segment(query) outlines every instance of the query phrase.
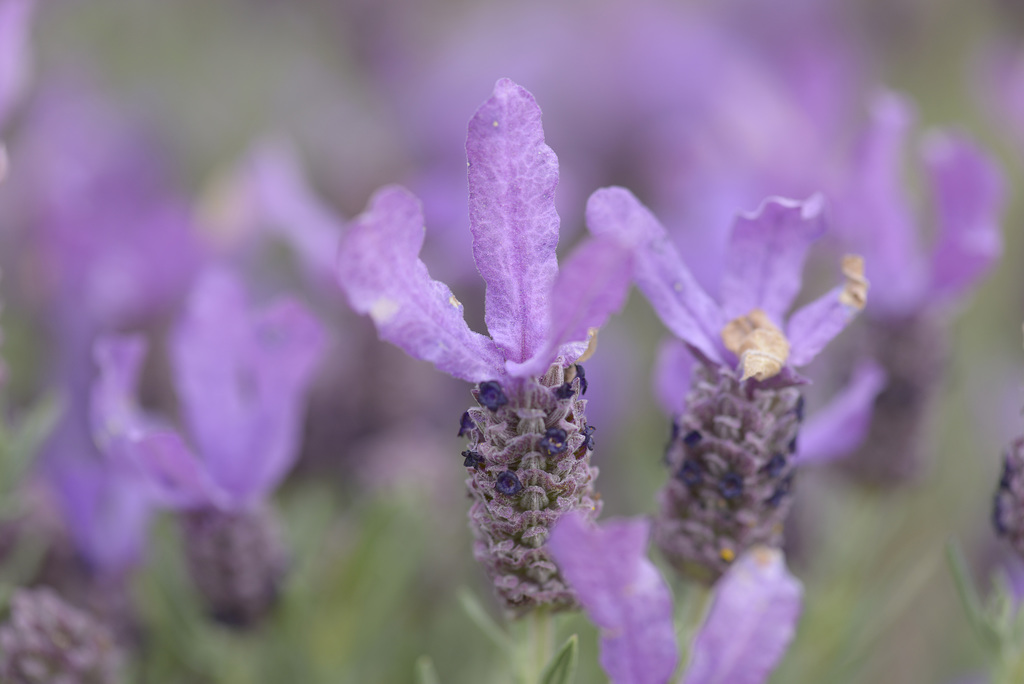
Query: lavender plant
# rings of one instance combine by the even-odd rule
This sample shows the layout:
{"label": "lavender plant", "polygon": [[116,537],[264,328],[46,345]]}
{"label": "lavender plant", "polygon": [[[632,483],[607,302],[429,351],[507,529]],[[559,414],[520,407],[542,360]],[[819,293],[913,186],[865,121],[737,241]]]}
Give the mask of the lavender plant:
{"label": "lavender plant", "polygon": [[324,344],[320,324],[299,302],[283,297],[262,310],[252,310],[241,284],[227,271],[213,270],[200,279],[172,339],[171,352],[184,421],[189,430],[191,445],[179,432],[140,409],[134,395],[146,343],[139,337],[106,337],[97,342],[95,353],[101,374],[93,389],[93,431],[98,444],[114,464],[139,474],[151,493],[164,505],[180,511],[186,558],[192,577],[213,616],[227,623],[244,626],[255,623],[272,607],[287,568],[287,552],[267,500],[288,471],[297,452],[304,397]]}
{"label": "lavender plant", "polygon": [[544,547],[552,524],[568,511],[579,510],[592,519],[601,507],[592,490],[597,471],[589,464],[593,430],[585,418],[586,377],[579,362],[593,333],[623,301],[633,265],[627,252],[611,239],[592,240],[579,248],[559,272],[556,256],[559,222],[553,200],[558,178],[558,160],[544,141],[540,110],[529,92],[508,80],[501,80],[470,122],[467,146],[471,225],[476,264],[487,285],[485,321],[491,337],[472,332],[463,319],[463,307],[448,287],[432,279],[417,256],[423,243],[423,216],[418,200],[401,187],[380,189],[365,213],[355,219],[343,241],[338,266],[339,280],[353,308],[372,317],[381,337],[450,374],[475,384],[472,394],[478,405],[462,415],[458,433],[470,440],[462,456],[472,505],[469,517],[475,538],[474,554],[487,570],[504,608],[517,613],[543,605],[558,609],[575,606],[575,598]]}
{"label": "lavender plant", "polygon": [[594,193],[587,208],[590,230],[600,236],[614,236],[636,252],[636,282],[668,328],[686,343],[689,355],[678,355],[668,382],[691,386],[675,422],[665,460],[672,476],[661,494],[654,535],[660,548],[679,570],[711,580],[721,575],[739,555],[756,545],[779,546],[799,457],[798,432],[805,408],[798,387],[809,382],[794,370],[808,363],[865,306],[867,287],[860,257],[843,258],[844,284],[795,312],[783,329],[784,317],[800,287],[802,266],[810,245],[824,231],[821,196],[801,202],[769,198],[755,214],[740,215],[734,226],[721,287],[721,306],[700,288],[654,216],[626,189],[610,188]]}

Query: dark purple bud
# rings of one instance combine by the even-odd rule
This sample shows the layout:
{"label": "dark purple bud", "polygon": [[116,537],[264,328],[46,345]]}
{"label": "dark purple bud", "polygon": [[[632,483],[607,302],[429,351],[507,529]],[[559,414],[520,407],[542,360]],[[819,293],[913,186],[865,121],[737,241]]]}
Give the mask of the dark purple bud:
{"label": "dark purple bud", "polygon": [[566,445],[567,435],[564,429],[558,428],[550,428],[545,432],[544,436],[540,441],[540,448],[544,450],[548,456],[562,453],[566,450],[567,444]]}
{"label": "dark purple bud", "polygon": [[777,477],[781,474],[787,463],[786,457],[780,453],[775,453],[764,467],[764,472],[770,477]]}
{"label": "dark purple bud", "polygon": [[802,394],[798,399],[795,408],[795,414],[798,421],[802,423],[804,421],[805,411],[805,400]]}
{"label": "dark purple bud", "polygon": [[703,480],[702,468],[698,462],[688,458],[682,465],[676,476],[688,486],[698,486]]}
{"label": "dark purple bud", "polygon": [[795,454],[798,447],[797,438],[795,435],[788,444],[788,449],[790,454]]}
{"label": "dark purple bud", "polygon": [[580,392],[581,396],[586,394],[588,386],[588,382],[586,378],[584,367],[580,364],[576,364],[576,372],[579,379],[581,388]]}
{"label": "dark purple bud", "polygon": [[508,399],[501,387],[500,384],[494,381],[484,381],[479,384],[478,402],[483,406],[493,411],[497,411],[501,406],[508,404]]}
{"label": "dark purple bud", "polygon": [[743,480],[741,476],[735,473],[729,472],[724,475],[718,482],[718,490],[725,499],[730,500],[742,494],[743,490]]}
{"label": "dark purple bud", "polygon": [[766,502],[771,508],[777,508],[783,500],[789,493],[791,490],[793,477],[791,473],[779,483],[772,494]]}
{"label": "dark purple bud", "polygon": [[700,432],[696,430],[691,430],[684,436],[683,440],[684,444],[688,447],[692,447],[700,443],[703,438]]}
{"label": "dark purple bud", "polygon": [[485,461],[482,455],[476,451],[466,450],[461,453],[464,458],[464,466],[468,468],[475,468],[479,469],[483,467]]}
{"label": "dark purple bud", "polygon": [[595,441],[593,435],[596,429],[593,425],[587,425],[582,432],[585,438],[583,446],[588,450],[593,451],[595,447]]}
{"label": "dark purple bud", "polygon": [[679,436],[681,428],[677,420],[673,420],[671,427],[670,439],[670,443],[675,441]]}
{"label": "dark purple bud", "polygon": [[992,507],[992,523],[997,536],[1004,537],[1008,535],[1008,530],[1003,519],[1002,500],[998,491],[993,498]]}
{"label": "dark purple bud", "polygon": [[574,392],[571,382],[566,382],[556,388],[555,391],[556,398],[560,400],[565,400],[570,398],[573,396]]}
{"label": "dark purple bud", "polygon": [[460,428],[458,433],[458,437],[463,437],[472,430],[476,428],[476,424],[471,417],[467,410],[462,416],[460,423]]}
{"label": "dark purple bud", "polygon": [[1004,456],[1003,466],[999,483],[999,488],[1002,490],[1009,490],[1013,474],[1011,465],[1009,462],[1009,455]]}
{"label": "dark purple bud", "polygon": [[495,485],[495,489],[501,493],[509,496],[513,496],[519,493],[524,488],[516,474],[509,470],[507,470],[498,475]]}

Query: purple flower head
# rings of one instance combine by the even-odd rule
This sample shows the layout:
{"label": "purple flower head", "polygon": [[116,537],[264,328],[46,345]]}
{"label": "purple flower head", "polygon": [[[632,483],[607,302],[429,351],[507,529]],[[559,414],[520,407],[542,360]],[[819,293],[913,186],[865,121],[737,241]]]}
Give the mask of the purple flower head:
{"label": "purple flower head", "polygon": [[556,255],[559,225],[553,197],[558,180],[558,159],[545,143],[540,110],[531,94],[507,79],[497,82],[493,94],[470,120],[467,144],[471,228],[476,265],[486,283],[485,318],[490,338],[468,329],[461,304],[446,285],[431,279],[418,255],[424,240],[422,208],[416,198],[399,186],[379,190],[366,212],[354,220],[342,242],[338,268],[339,281],[353,308],[372,317],[381,338],[455,376],[478,384],[473,393],[478,404],[460,424],[460,432],[471,440],[469,450],[480,457],[465,456],[473,505],[470,515],[476,537],[475,556],[484,564],[507,608],[518,611],[536,605],[573,606],[574,600],[544,548],[550,525],[567,511],[581,509],[595,516],[598,506],[591,494],[595,470],[589,466],[591,441],[581,396],[586,378],[577,364],[593,333],[624,301],[633,266],[631,254],[612,238],[598,238],[582,244],[559,271]]}
{"label": "purple flower head", "polygon": [[672,597],[668,586],[646,554],[650,524],[644,519],[609,521],[599,528],[581,514],[574,512],[566,515],[554,526],[549,543],[552,556],[578,596],[589,617],[602,630],[600,662],[613,684],[664,684],[672,677],[679,660],[673,617]]}
{"label": "purple flower head", "polygon": [[281,299],[260,310],[252,310],[241,284],[226,271],[212,270],[199,280],[171,340],[171,353],[182,414],[190,439],[140,410],[133,395],[145,346],[140,338],[108,337],[98,341],[94,352],[101,374],[93,389],[93,432],[98,445],[113,459],[139,470],[156,494],[172,507],[241,510],[258,504],[268,496],[286,474],[296,454],[300,435],[303,399],[324,344],[319,322],[295,300]]}
{"label": "purple flower head", "polygon": [[690,662],[680,684],[709,684],[723,682],[734,684],[764,684],[784,655],[793,637],[802,606],[802,585],[788,572],[781,551],[757,546],[740,557],[715,586],[712,604],[692,646]]}
{"label": "purple flower head", "polygon": [[[784,319],[800,287],[803,263],[811,243],[823,233],[822,198],[817,195],[804,202],[769,198],[756,213],[739,216],[732,230],[718,304],[696,282],[656,219],[626,189],[610,188],[595,192],[588,205],[588,224],[597,235],[612,236],[635,251],[637,283],[666,325],[686,344],[667,348],[658,365],[669,376],[658,383],[660,392],[677,416],[666,457],[672,476],[664,491],[655,530],[656,542],[679,569],[710,581],[722,573],[745,550],[759,544],[779,545],[799,455],[798,429],[805,416],[798,386],[807,383],[793,368],[807,364],[864,307],[867,287],[859,257],[844,257],[842,268],[846,282]],[[867,370],[856,398],[877,390],[877,369]],[[856,410],[835,412],[855,429]],[[690,379],[688,393],[676,387]]]}
{"label": "purple flower head", "polygon": [[857,476],[877,484],[898,484],[919,475],[930,451],[927,440],[934,405],[942,386],[948,359],[949,305],[976,285],[1000,257],[1002,246],[999,221],[1005,192],[997,164],[963,135],[935,130],[924,137],[922,148],[924,168],[934,205],[935,239],[930,249],[925,248],[903,177],[904,148],[915,121],[909,102],[891,92],[874,99],[869,126],[860,139],[845,182],[836,190],[836,217],[841,239],[852,248],[864,251],[873,288],[872,302],[868,309],[868,330],[860,350],[863,355],[877,360],[887,376],[887,383],[874,401],[874,416],[865,440],[846,460],[846,466]]}

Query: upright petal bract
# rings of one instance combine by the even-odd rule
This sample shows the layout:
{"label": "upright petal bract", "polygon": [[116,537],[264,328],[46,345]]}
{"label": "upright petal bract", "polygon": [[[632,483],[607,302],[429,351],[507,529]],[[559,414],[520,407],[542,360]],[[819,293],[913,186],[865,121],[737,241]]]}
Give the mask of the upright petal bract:
{"label": "upright petal bract", "polygon": [[801,366],[808,363],[861,312],[866,303],[868,284],[863,275],[863,260],[857,256],[849,255],[844,257],[842,269],[846,282],[798,310],[789,319],[786,330],[790,343],[789,363],[793,366]]}
{"label": "upright petal bract", "polygon": [[665,684],[673,674],[679,659],[672,610],[672,597],[668,586],[646,554],[650,523],[645,519],[636,519],[606,522],[602,527],[592,526],[577,512],[564,515],[552,531],[548,544],[555,561],[577,594],[589,617],[602,631],[600,661],[613,684]]}
{"label": "upright petal bract", "polygon": [[[623,306],[632,276],[632,254],[609,235],[588,240],[575,251],[563,266],[556,281],[554,292],[558,293],[550,308],[551,321],[547,341],[530,360],[523,364],[507,363],[511,375],[518,376],[539,375],[545,372],[558,354],[560,347],[568,343],[587,340],[589,331],[604,324],[610,314]],[[576,358],[564,358],[565,363],[572,363]]]}
{"label": "upright petal bract", "polygon": [[924,143],[924,156],[936,204],[939,240],[932,258],[932,292],[937,295],[954,295],[973,284],[992,267],[1003,251],[1000,220],[1005,194],[1002,176],[994,162],[971,142],[959,136],[934,133]]}
{"label": "upright petal bract", "polygon": [[744,554],[716,584],[713,603],[693,645],[690,663],[681,684],[764,684],[784,654],[794,634],[802,603],[802,584],[787,571],[781,551],[759,546]]}
{"label": "upright petal bract", "polygon": [[545,144],[540,109],[529,92],[506,78],[496,83],[493,96],[482,105],[470,122],[467,142],[470,219],[476,264],[486,283],[486,323],[492,338],[509,361],[522,362],[533,356],[545,342],[551,293],[558,270],[556,251],[559,233],[559,219],[555,207],[554,193],[558,182],[558,161],[553,151]]}
{"label": "upright petal bract", "polygon": [[233,496],[238,505],[267,494],[296,455],[303,395],[324,346],[323,334],[316,318],[297,302],[282,300],[259,312],[251,312],[241,283],[226,271],[209,271],[198,282],[186,312],[172,339],[172,355],[183,414],[213,481]]}
{"label": "upright petal bract", "polygon": [[438,369],[470,382],[494,379],[504,373],[504,360],[491,340],[470,330],[464,319],[462,305],[447,286],[431,279],[426,267],[418,257],[424,238],[422,209],[417,199],[406,190],[397,186],[389,186],[374,195],[366,212],[355,219],[343,239],[338,264],[338,279],[355,311],[371,315],[381,338],[395,344],[413,357],[432,362]]}
{"label": "upright petal bract", "polygon": [[611,235],[635,251],[635,281],[666,326],[679,337],[696,348],[711,360],[721,361],[724,353],[720,340],[720,333],[726,322],[720,308],[698,284],[681,258],[664,228],[646,207],[642,205],[630,191],[617,186],[596,191],[587,202],[587,225],[594,235]]}
{"label": "upright petal bract", "polygon": [[762,309],[778,326],[800,288],[803,265],[810,244],[824,233],[823,207],[825,199],[820,195],[815,195],[802,203],[780,198],[768,198],[753,214],[740,214],[734,225],[727,254],[720,295],[722,307],[727,318],[731,320],[748,314],[755,309]]}

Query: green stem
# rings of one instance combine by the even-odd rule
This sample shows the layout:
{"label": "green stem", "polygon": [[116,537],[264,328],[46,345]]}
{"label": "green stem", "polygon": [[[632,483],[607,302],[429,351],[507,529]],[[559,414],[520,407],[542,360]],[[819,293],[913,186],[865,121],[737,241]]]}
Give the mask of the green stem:
{"label": "green stem", "polygon": [[551,612],[544,608],[538,608],[531,613],[530,618],[528,644],[526,652],[527,663],[525,668],[527,684],[540,684],[546,666],[552,657],[553,649],[553,629]]}

